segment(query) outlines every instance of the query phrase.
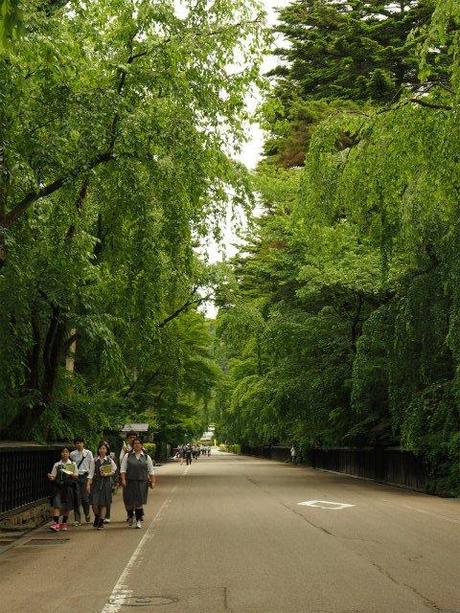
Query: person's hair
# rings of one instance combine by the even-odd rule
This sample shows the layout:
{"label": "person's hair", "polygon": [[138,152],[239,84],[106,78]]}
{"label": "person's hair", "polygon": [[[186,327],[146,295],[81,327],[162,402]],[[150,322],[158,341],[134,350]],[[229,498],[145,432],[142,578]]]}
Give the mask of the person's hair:
{"label": "person's hair", "polygon": [[133,446],[135,442],[140,442],[142,446],[143,445],[143,441],[140,437],[136,436],[133,440]]}
{"label": "person's hair", "polygon": [[110,446],[108,442],[106,441],[101,441],[98,445],[97,450],[97,454],[99,454],[100,448],[103,446],[105,446],[107,450],[107,457],[110,453]]}
{"label": "person's hair", "polygon": [[62,453],[65,449],[66,450],[70,453],[70,447],[66,445],[67,446],[62,447],[60,451],[62,455]]}
{"label": "person's hair", "polygon": [[76,437],[73,442],[75,443],[73,444],[81,443],[85,443],[85,439],[82,437]]}

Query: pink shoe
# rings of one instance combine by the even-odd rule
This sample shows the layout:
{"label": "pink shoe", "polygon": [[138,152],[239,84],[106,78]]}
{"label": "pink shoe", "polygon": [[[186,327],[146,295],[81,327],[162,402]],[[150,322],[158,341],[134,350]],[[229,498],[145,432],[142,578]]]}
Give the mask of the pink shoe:
{"label": "pink shoe", "polygon": [[62,531],[66,531],[68,530],[68,526],[67,523],[62,523],[64,524],[61,524],[59,529]]}
{"label": "pink shoe", "polygon": [[60,525],[58,523],[54,523],[50,525],[49,529],[53,531],[58,532],[60,529]]}

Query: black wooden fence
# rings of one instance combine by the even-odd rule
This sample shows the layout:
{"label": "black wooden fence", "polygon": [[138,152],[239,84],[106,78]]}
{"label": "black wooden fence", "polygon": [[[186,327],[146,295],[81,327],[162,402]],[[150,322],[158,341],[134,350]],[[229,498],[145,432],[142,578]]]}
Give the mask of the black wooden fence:
{"label": "black wooden fence", "polygon": [[[418,490],[425,490],[428,478],[427,468],[424,462],[411,452],[398,448],[390,448],[377,447],[373,448],[319,448],[311,449],[303,460],[314,468],[329,470]],[[263,446],[257,447],[241,446],[242,453],[277,460],[290,460],[290,451],[288,447],[276,446]]]}
{"label": "black wooden fence", "polygon": [[59,446],[41,447],[34,445],[20,445],[16,446],[8,445],[2,446],[0,443],[0,516],[11,511],[27,506],[45,499],[50,495],[51,487],[47,475],[51,470],[52,466],[60,457]]}

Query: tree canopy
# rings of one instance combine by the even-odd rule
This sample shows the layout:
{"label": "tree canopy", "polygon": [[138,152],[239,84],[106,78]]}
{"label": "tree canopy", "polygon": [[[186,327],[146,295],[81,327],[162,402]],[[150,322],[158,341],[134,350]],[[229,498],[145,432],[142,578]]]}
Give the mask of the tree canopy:
{"label": "tree canopy", "polygon": [[[225,356],[225,374],[217,401],[218,424],[228,441],[250,444],[296,443],[297,447],[399,445],[422,456],[429,463],[431,491],[459,493],[460,426],[458,329],[459,247],[459,54],[460,11],[457,2],[431,2],[345,2],[309,1],[293,2],[281,12],[281,29],[293,44],[280,54],[284,61],[274,73],[272,91],[261,113],[269,130],[265,154],[255,174],[254,185],[264,209],[230,267],[229,281],[223,290],[218,332],[220,347]],[[385,82],[392,84],[387,96],[376,96],[372,85],[378,70],[385,71]],[[302,135],[294,144],[303,157],[292,163],[293,133]],[[404,67],[403,77],[396,79],[396,65]],[[310,116],[299,123],[298,108]],[[358,64],[360,50],[365,52],[366,64]]]}
{"label": "tree canopy", "polygon": [[204,288],[213,286],[213,274],[194,252],[200,237],[210,232],[232,201],[244,202],[248,197],[244,174],[230,155],[243,136],[245,115],[244,97],[257,78],[263,36],[259,6],[250,0],[227,2],[183,2],[180,13],[172,0],[99,0],[62,2],[35,0],[19,4],[21,25],[19,37],[7,31],[8,44],[0,59],[0,339],[1,432],[6,436],[48,438],[116,426],[129,416],[146,414],[160,429],[169,425],[158,415],[183,409],[190,414],[208,401],[209,390],[218,374],[208,350],[212,343],[204,317],[196,310],[206,297]]}

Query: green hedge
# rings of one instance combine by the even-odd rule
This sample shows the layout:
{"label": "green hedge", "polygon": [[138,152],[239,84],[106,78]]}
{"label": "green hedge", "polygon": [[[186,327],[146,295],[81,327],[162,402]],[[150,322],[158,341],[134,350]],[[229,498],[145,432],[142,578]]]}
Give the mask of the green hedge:
{"label": "green hedge", "polygon": [[221,451],[223,451],[236,454],[241,454],[241,446],[237,444],[220,444],[219,447]]}

